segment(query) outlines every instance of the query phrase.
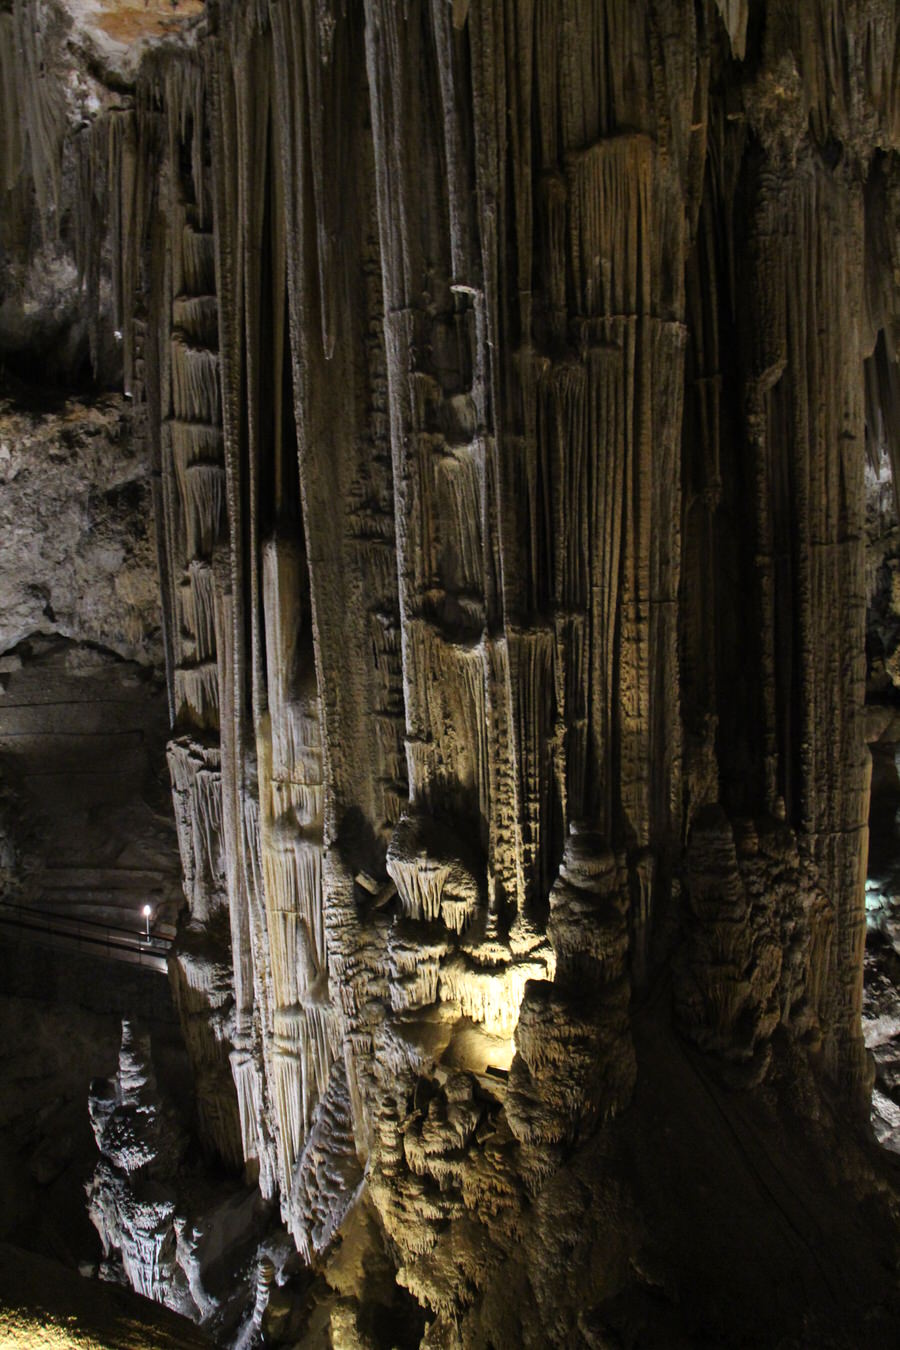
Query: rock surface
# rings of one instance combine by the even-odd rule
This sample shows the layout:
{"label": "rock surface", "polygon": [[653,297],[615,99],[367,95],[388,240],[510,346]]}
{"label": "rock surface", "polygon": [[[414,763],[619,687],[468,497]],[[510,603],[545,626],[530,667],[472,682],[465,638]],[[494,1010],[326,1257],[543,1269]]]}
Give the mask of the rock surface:
{"label": "rock surface", "polygon": [[213,1344],[203,1331],[183,1319],[124,1288],[91,1285],[52,1261],[0,1242],[0,1344],[11,1347],[41,1346],[52,1350],[83,1346],[83,1350],[206,1350]]}
{"label": "rock surface", "polygon": [[109,649],[124,659],[161,667],[163,659],[149,461],[132,434],[128,405],[119,396],[108,396],[92,403],[69,402],[58,412],[25,411],[11,400],[0,401],[0,529],[3,541],[0,574],[0,648],[7,652],[36,634],[55,635]]}

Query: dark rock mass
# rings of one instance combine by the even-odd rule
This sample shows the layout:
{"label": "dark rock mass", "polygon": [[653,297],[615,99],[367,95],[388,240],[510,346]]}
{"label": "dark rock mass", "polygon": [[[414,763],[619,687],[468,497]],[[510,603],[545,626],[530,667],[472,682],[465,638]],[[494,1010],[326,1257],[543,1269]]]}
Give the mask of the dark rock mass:
{"label": "dark rock mass", "polygon": [[[1,1232],[0,1340],[54,1327],[52,1344],[533,1350],[894,1350],[900,1319],[900,40],[896,0],[0,0],[0,933],[3,957],[0,1168],[16,1201]],[[76,1202],[96,1228],[53,1238]],[[62,1268],[55,1302],[39,1290],[48,1260]],[[67,1152],[45,1124],[58,1117],[74,1132]]]}

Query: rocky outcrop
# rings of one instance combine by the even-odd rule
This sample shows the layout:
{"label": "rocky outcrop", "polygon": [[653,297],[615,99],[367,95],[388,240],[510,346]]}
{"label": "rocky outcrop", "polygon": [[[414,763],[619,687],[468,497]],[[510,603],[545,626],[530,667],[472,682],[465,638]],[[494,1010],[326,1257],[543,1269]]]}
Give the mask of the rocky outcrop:
{"label": "rocky outcrop", "polygon": [[0,1247],[0,1335],[10,1346],[52,1342],[52,1338],[87,1349],[101,1345],[109,1350],[208,1350],[213,1343],[200,1329],[165,1308],[153,1306],[126,1288],[90,1285],[74,1273],[52,1261],[3,1243]]}
{"label": "rocky outcrop", "polygon": [[128,408],[120,396],[106,396],[95,402],[70,401],[60,412],[28,412],[10,399],[0,403],[0,518],[4,555],[17,563],[4,568],[0,590],[0,643],[6,652],[34,634],[56,635],[105,647],[122,657],[146,664],[162,664],[155,540],[152,529],[152,497],[149,461],[132,436]]}

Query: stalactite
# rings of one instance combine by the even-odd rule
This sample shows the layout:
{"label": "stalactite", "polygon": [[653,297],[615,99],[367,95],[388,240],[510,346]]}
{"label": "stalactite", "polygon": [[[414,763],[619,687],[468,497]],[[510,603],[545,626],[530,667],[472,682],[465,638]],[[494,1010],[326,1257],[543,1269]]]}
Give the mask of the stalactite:
{"label": "stalactite", "polygon": [[113,305],[118,331],[122,332],[125,392],[133,393],[134,365],[134,316],[138,292],[137,279],[143,221],[137,217],[142,194],[140,190],[145,165],[137,150],[138,130],[134,110],[130,108],[112,111],[107,121],[108,145],[106,156],[110,202],[110,226],[113,260]]}
{"label": "stalactite", "polygon": [[737,60],[743,60],[745,55],[749,11],[748,0],[716,0],[717,5],[728,33],[732,53]]}
{"label": "stalactite", "polygon": [[207,918],[210,910],[219,900],[223,877],[221,825],[221,775],[218,755],[194,743],[187,737],[170,743],[168,755],[186,894],[192,917],[201,922]]}
{"label": "stalactite", "polygon": [[218,364],[214,353],[202,348],[189,345],[187,338],[175,332],[172,339],[172,367],[173,403],[176,417],[188,423],[194,422],[214,424],[219,420]]}
{"label": "stalactite", "polygon": [[189,297],[206,297],[215,293],[215,266],[213,237],[211,232],[204,232],[187,223],[183,227],[180,252],[181,266],[181,281],[184,294]]}
{"label": "stalactite", "polygon": [[218,725],[218,685],[217,670],[214,662],[207,661],[198,664],[181,666],[175,670],[175,706],[177,719],[202,728],[216,729]]}
{"label": "stalactite", "polygon": [[0,186],[4,193],[11,191],[15,185],[21,171],[24,150],[23,141],[23,116],[19,82],[13,77],[17,65],[16,34],[15,20],[12,13],[3,12],[0,16],[0,88],[3,94],[2,125],[0,152]]}
{"label": "stalactite", "polygon": [[51,40],[49,29],[60,22],[47,0],[15,0],[12,15],[15,41],[14,56],[17,67],[21,62],[22,78],[15,81],[22,94],[20,126],[42,223],[52,233],[58,232],[61,201],[62,146],[66,128],[66,107],[61,83],[53,77],[49,55]]}

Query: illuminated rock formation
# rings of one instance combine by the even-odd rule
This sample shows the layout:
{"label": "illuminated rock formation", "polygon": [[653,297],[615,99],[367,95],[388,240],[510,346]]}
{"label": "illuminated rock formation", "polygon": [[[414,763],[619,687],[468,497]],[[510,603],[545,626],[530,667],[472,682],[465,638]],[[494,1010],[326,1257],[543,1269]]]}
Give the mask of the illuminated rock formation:
{"label": "illuminated rock formation", "polygon": [[89,1213],[102,1242],[106,1278],[115,1280],[117,1270],[138,1293],[219,1331],[232,1331],[243,1311],[242,1270],[262,1231],[265,1209],[255,1188],[212,1186],[188,1156],[189,1140],[175,1106],[159,1092],[152,1063],[150,1038],[125,1020],[117,1074],[113,1080],[93,1080],[89,1100],[91,1122],[101,1159],[87,1188]]}

